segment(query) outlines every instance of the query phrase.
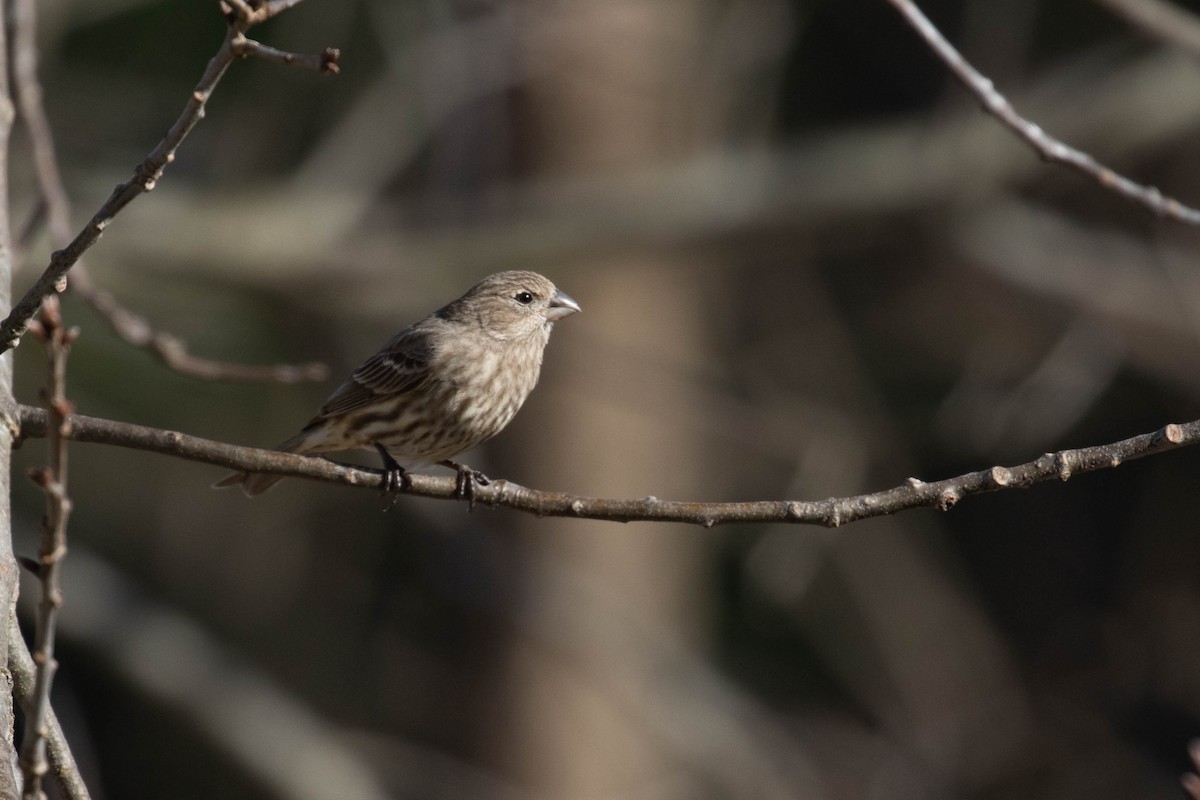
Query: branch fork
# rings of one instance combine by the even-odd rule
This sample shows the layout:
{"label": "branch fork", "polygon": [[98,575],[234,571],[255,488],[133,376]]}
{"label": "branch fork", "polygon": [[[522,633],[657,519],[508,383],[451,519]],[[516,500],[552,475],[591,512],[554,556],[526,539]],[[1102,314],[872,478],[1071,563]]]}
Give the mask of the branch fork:
{"label": "branch fork", "polygon": [[[298,4],[301,0],[221,0],[220,7],[228,23],[225,39],[198,81],[179,117],[154,149],[136,166],[130,179],[118,186],[82,230],[71,238],[66,196],[58,172],[36,78],[32,23],[32,3],[26,0],[21,23],[14,32],[23,36],[17,85],[21,95],[23,113],[31,127],[31,137],[38,152],[38,171],[53,236],[58,246],[42,274],[0,324],[0,353],[16,346],[46,299],[66,290],[66,277],[85,252],[99,240],[114,217],[138,196],[154,190],[180,145],[205,114],[205,104],[233,60],[251,55],[272,61],[293,64],[332,74],[338,71],[339,51],[329,48],[315,56],[286,53],[246,38],[246,30]],[[327,371],[307,365],[299,367],[251,367],[221,364],[184,355],[171,358],[162,340],[156,337],[144,346],[173,368],[208,378],[229,376],[236,380],[297,380],[324,379]],[[112,297],[95,288],[85,273],[77,274],[76,288],[108,321],[116,332],[128,340],[114,307],[119,309]],[[125,316],[144,322],[127,311]]]}

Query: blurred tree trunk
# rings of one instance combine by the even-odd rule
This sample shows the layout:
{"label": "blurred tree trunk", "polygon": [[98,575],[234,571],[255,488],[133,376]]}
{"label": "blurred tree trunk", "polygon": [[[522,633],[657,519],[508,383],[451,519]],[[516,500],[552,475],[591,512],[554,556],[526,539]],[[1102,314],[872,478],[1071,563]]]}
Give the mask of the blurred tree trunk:
{"label": "blurred tree trunk", "polygon": [[[578,521],[524,523],[520,543],[533,568],[521,588],[529,615],[564,613],[572,622],[517,638],[510,652],[507,678],[511,712],[497,721],[502,763],[530,789],[546,797],[606,797],[677,775],[679,762],[656,739],[647,720],[615,693],[614,669],[637,683],[637,654],[623,654],[630,637],[605,637],[605,629],[624,617],[632,626],[703,647],[709,619],[695,601],[706,549],[697,531],[636,524],[616,529]],[[706,333],[698,265],[684,255],[655,253],[599,257],[583,269],[550,276],[582,303],[584,314],[558,330],[548,356],[556,390],[536,399],[537,436],[515,448],[526,461],[517,471],[535,485],[613,496],[696,496],[706,463],[697,438],[683,427],[677,409],[698,404],[686,382],[663,380],[652,404],[641,403],[621,387],[659,384],[658,376],[704,361]],[[557,0],[527,4],[520,31],[521,56],[549,67],[526,91],[522,134],[535,172],[590,177],[680,158],[704,136],[693,83],[702,40],[704,1]],[[581,452],[572,450],[572,442],[601,443]]]}
{"label": "blurred tree trunk", "polygon": [[[0,613],[4,614],[5,624],[0,625],[0,652],[8,653],[10,647],[23,645],[8,640],[10,628],[6,621],[15,613],[18,584],[18,569],[13,556],[11,501],[11,459],[14,430],[8,425],[0,425]],[[11,309],[13,251],[9,227],[9,140],[14,114],[8,81],[7,34],[0,25],[0,309]],[[0,797],[19,797],[15,755],[14,741],[13,681],[6,660],[0,671],[0,729],[3,733],[3,756],[0,760]],[[0,407],[10,416],[15,409],[12,379],[12,350],[0,355]]]}

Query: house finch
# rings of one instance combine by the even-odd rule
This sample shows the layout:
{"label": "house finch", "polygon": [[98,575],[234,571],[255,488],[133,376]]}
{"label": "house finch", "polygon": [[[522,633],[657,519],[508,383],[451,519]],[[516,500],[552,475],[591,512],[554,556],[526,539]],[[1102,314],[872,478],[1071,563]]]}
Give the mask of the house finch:
{"label": "house finch", "polygon": [[[353,449],[376,450],[384,460],[384,491],[393,493],[409,480],[396,458],[444,465],[457,470],[457,494],[470,500],[476,483],[487,485],[484,474],[449,459],[495,436],[511,421],[537,382],[545,348],[554,322],[580,310],[579,305],[542,275],[527,271],[506,271],[488,276],[458,299],[395,335],[380,351],[365,361],[333,394],[301,432],[275,448],[288,453],[311,454]],[[283,477],[264,473],[236,473],[216,482],[215,487],[239,485],[248,496],[260,495]]]}

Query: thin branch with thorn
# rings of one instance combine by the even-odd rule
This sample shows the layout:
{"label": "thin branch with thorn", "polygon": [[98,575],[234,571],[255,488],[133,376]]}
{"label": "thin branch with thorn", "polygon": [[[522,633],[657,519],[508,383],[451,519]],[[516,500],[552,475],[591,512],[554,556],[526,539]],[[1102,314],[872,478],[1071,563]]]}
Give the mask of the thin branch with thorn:
{"label": "thin branch with thorn", "polygon": [[1103,187],[1149,210],[1158,216],[1193,226],[1200,226],[1200,210],[1163,195],[1159,189],[1141,184],[1123,176],[1097,161],[1094,157],[1051,136],[1037,125],[1020,115],[989,79],[972,66],[949,42],[912,0],[886,0],[894,7],[959,81],[978,98],[984,109],[1012,131],[1047,161],[1066,165],[1093,179]]}
{"label": "thin branch with thorn", "polygon": [[[1170,424],[1158,430],[1113,443],[1046,454],[1030,462],[1007,468],[998,466],[931,483],[911,478],[899,486],[868,494],[814,501],[778,500],[735,502],[701,502],[662,500],[652,496],[638,499],[607,499],[536,490],[500,479],[476,488],[476,504],[504,507],[536,515],[625,522],[640,521],[675,522],[708,526],[730,523],[790,523],[833,527],[916,508],[933,508],[946,511],[968,495],[1030,486],[1097,470],[1115,468],[1130,460],[1200,443],[1199,420],[1182,424]],[[265,472],[355,486],[381,488],[384,473],[318,458],[233,445],[171,431],[74,414],[69,435],[73,441],[113,445],[163,454],[245,472]],[[444,500],[459,499],[454,478],[412,474],[401,493]],[[46,437],[48,423],[45,409],[22,405],[18,408],[20,439]]]}
{"label": "thin branch with thorn", "polygon": [[[51,707],[47,714],[45,736],[51,772],[65,800],[90,800],[90,795],[57,716]],[[24,644],[23,636],[15,616],[10,616],[8,633],[10,645],[8,657],[8,667],[12,674],[14,694],[28,718],[32,717],[36,686],[36,667],[33,658]]]}
{"label": "thin branch with thorn", "polygon": [[206,103],[230,64],[237,58],[234,43],[247,29],[296,4],[299,0],[283,3],[266,3],[255,6],[242,2],[229,3],[222,0],[221,6],[227,13],[228,25],[226,34],[217,52],[210,61],[180,115],[165,136],[136,168],[132,177],[117,187],[84,228],[65,246],[54,252],[44,272],[0,324],[0,354],[16,346],[45,299],[65,289],[65,277],[79,259],[99,238],[118,213],[137,197],[152,190],[174,158],[179,146],[204,115]]}
{"label": "thin branch with thorn", "polygon": [[66,363],[70,348],[78,332],[63,325],[57,298],[49,298],[34,329],[45,344],[49,358],[48,384],[45,393],[49,463],[48,467],[32,469],[29,474],[46,495],[46,508],[38,559],[34,565],[41,589],[37,610],[32,655],[35,666],[35,689],[20,751],[19,763],[24,777],[23,797],[27,800],[44,800],[43,779],[49,768],[46,751],[47,722],[50,714],[50,691],[58,664],[54,656],[57,617],[63,601],[60,579],[60,568],[67,551],[66,530],[72,504],[67,492],[68,441],[70,437],[72,408],[66,396]]}

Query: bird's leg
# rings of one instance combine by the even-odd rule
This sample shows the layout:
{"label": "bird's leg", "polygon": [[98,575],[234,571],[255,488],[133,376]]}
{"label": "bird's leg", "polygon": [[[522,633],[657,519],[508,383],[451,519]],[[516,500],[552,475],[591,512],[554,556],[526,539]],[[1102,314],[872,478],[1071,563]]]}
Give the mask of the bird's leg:
{"label": "bird's leg", "polygon": [[485,486],[490,483],[490,479],[480,471],[447,459],[438,463],[457,471],[455,495],[458,499],[467,499],[469,511],[473,509],[476,485]]}
{"label": "bird's leg", "polygon": [[382,459],[383,477],[381,483],[381,491],[388,499],[383,511],[387,511],[393,506],[400,492],[411,488],[411,478],[407,472],[390,454],[382,445],[376,443],[375,447]]}

